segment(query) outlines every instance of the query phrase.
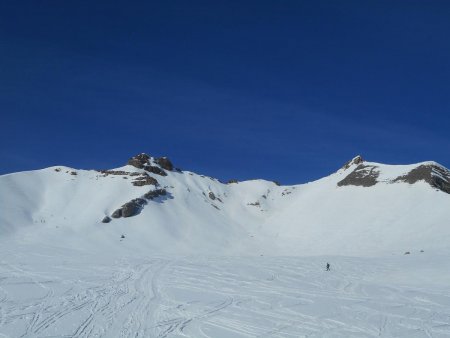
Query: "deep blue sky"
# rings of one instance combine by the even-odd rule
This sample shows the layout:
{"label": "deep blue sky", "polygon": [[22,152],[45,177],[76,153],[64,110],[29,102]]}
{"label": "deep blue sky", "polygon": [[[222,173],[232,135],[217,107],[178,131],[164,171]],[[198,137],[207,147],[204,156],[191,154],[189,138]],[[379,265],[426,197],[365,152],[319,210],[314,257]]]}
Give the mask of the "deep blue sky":
{"label": "deep blue sky", "polygon": [[357,153],[369,160],[388,163],[409,163],[433,159],[450,168],[450,1],[444,1],[159,1],[55,1],[1,1],[0,9],[0,174],[61,164],[81,168],[108,168],[120,166],[132,155],[143,151],[156,156],[168,155],[177,166],[223,179],[267,178],[291,184],[309,181],[331,173]]}

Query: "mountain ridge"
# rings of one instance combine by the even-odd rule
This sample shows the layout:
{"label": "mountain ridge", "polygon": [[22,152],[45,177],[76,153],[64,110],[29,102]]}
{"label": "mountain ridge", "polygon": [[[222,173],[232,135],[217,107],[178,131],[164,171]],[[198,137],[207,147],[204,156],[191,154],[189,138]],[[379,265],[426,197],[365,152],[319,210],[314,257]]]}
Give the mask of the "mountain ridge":
{"label": "mountain ridge", "polygon": [[[448,205],[450,198],[447,186],[450,177],[448,169],[434,162],[423,162],[411,165],[388,165],[366,161],[360,156],[355,157],[335,172],[316,181],[295,185],[280,185],[264,179],[224,183],[214,178],[179,169],[166,157],[157,158],[143,153],[130,158],[124,166],[106,170],[80,170],[61,166],[0,176],[0,233],[7,235],[21,234],[26,238],[47,236],[61,242],[70,241],[70,233],[96,246],[100,242],[109,245],[124,232],[132,237],[135,248],[165,252],[226,252],[230,253],[319,254],[338,253],[342,254],[391,252],[400,248],[439,246],[446,249],[446,241],[450,239],[450,231],[446,225],[450,216]],[[65,232],[67,237],[59,237],[58,232]]]}

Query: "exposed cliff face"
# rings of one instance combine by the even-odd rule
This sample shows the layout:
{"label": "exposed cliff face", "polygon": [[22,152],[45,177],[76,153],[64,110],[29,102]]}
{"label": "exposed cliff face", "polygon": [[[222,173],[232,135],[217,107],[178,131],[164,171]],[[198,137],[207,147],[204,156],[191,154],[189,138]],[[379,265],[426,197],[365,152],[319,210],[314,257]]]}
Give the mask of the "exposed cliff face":
{"label": "exposed cliff face", "polygon": [[166,170],[171,171],[174,169],[172,162],[166,157],[159,157],[161,158],[156,158],[155,161],[160,167]]}
{"label": "exposed cliff face", "polygon": [[410,184],[414,184],[419,181],[425,181],[433,187],[449,194],[450,194],[450,171],[442,166],[435,164],[429,164],[425,165],[421,165],[404,175],[397,177],[393,182],[405,182]]}
{"label": "exposed cliff face", "polygon": [[[377,184],[377,179],[379,175],[378,167],[373,165],[369,165],[359,164],[353,171],[342,180],[337,183],[338,186],[347,186],[351,185],[355,186],[370,187]],[[356,164],[362,162],[357,162]]]}

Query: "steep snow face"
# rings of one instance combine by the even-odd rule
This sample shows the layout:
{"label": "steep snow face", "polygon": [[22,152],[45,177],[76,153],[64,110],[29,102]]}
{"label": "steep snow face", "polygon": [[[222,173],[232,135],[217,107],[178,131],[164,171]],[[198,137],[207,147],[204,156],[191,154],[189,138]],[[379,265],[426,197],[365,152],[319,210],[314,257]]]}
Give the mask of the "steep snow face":
{"label": "steep snow face", "polygon": [[372,255],[423,249],[446,249],[450,239],[449,210],[450,195],[446,189],[450,176],[448,170],[433,162],[404,166],[395,166],[366,162],[359,156],[350,161],[336,173],[315,182],[293,186],[278,186],[272,182],[261,180],[224,184],[216,179],[175,168],[169,159],[140,154],[131,158],[125,166],[110,170],[77,170],[65,167],[52,167],[46,169],[0,176],[0,233],[3,238],[14,236],[22,241],[98,247],[116,249],[118,238],[123,236],[122,247],[132,251],[178,253],[309,255],[318,254]]}

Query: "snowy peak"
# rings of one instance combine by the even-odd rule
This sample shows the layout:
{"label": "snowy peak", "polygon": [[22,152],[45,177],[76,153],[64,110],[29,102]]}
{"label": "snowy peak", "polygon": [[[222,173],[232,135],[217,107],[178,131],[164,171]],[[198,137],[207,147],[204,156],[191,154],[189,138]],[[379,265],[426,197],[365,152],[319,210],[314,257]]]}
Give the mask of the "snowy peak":
{"label": "snowy peak", "polygon": [[112,170],[102,170],[104,177],[111,175],[118,175],[125,179],[132,178],[131,184],[137,187],[150,186],[150,190],[143,194],[142,193],[137,197],[130,200],[125,203],[109,215],[107,215],[103,218],[102,223],[110,223],[112,219],[132,217],[138,215],[149,202],[155,200],[159,202],[172,197],[165,188],[162,188],[159,179],[151,175],[158,175],[164,177],[168,175],[166,171],[174,171],[173,163],[166,157],[155,158],[145,153],[141,153],[130,158],[127,163],[128,167],[134,167],[138,171]]}
{"label": "snowy peak", "polygon": [[411,184],[415,184],[418,182],[424,182],[430,185],[431,187],[450,194],[450,171],[437,163],[433,162],[426,162],[413,165],[388,165],[368,162],[364,162],[359,155],[345,164],[343,170],[353,169],[346,177],[337,183],[338,187],[349,186],[353,186],[370,187],[380,183],[391,184],[401,182]]}
{"label": "snowy peak", "polygon": [[364,162],[364,160],[361,155],[357,155],[352,159],[344,164],[344,165],[341,169],[341,170],[345,170],[349,169],[352,165],[358,165]]}
{"label": "snowy peak", "polygon": [[139,169],[143,169],[148,172],[163,176],[167,176],[166,170],[171,172],[174,168],[172,162],[166,157],[155,158],[145,153],[142,153],[132,157],[128,160],[127,164]]}

